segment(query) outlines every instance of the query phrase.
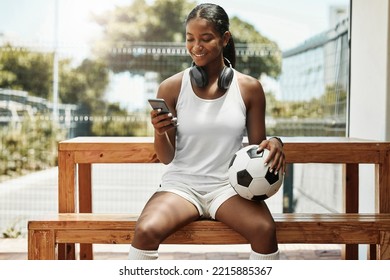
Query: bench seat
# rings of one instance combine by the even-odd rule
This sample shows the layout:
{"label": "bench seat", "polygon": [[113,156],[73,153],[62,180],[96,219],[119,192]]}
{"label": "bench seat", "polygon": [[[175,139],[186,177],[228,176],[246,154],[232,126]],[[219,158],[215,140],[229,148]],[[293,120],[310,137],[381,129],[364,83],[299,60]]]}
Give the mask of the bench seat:
{"label": "bench seat", "polygon": [[[390,259],[390,214],[323,214],[285,213],[273,215],[277,226],[278,243],[335,244],[375,244],[374,253],[378,259]],[[129,214],[63,213],[65,214],[55,214],[28,221],[28,259],[57,259],[56,249],[57,244],[64,243],[72,244],[76,243],[85,244],[128,244],[132,242],[135,226],[138,216]],[[166,239],[164,244],[248,244],[247,240],[221,222],[206,220],[200,220],[187,225]],[[80,259],[92,259],[92,252],[90,256],[80,256]]]}

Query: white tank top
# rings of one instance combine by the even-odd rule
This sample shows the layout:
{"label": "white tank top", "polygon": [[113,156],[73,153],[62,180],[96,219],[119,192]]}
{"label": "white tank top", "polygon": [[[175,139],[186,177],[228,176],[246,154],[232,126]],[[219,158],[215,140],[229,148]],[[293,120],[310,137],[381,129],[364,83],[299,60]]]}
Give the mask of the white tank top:
{"label": "white tank top", "polygon": [[246,108],[240,92],[237,80],[237,74],[234,70],[234,76],[230,87],[224,95],[216,99],[210,100],[200,98],[194,92],[191,85],[189,73],[189,69],[186,69],[183,76],[181,88],[176,106],[177,116],[179,125],[177,129],[176,142],[176,150],[174,159],[168,166],[166,171],[163,176],[161,185],[168,187],[171,185],[185,185],[199,192],[204,193],[212,191],[221,186],[228,184],[228,166],[235,152],[239,150],[242,146],[242,142],[246,127]]}

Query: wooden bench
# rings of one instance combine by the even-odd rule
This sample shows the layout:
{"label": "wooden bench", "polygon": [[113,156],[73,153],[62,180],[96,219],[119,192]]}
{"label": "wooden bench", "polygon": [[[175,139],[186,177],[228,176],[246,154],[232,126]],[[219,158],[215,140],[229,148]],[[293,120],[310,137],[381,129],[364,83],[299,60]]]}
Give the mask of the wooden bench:
{"label": "wooden bench", "polygon": [[[358,244],[377,244],[370,246],[370,258],[389,258],[388,215],[390,215],[390,142],[368,140],[343,137],[283,137],[287,163],[311,163],[344,164],[344,171],[342,196],[344,217],[337,214],[314,214],[310,215],[294,214],[285,214],[277,218],[279,239],[279,243],[315,243],[319,244],[334,243],[345,244],[345,259],[358,259]],[[78,137],[62,141],[58,145],[58,167],[59,171],[58,192],[58,207],[60,215],[45,221],[33,221],[29,224],[30,236],[29,254],[31,258],[46,258],[44,246],[58,247],[57,254],[59,259],[75,259],[75,243],[80,242],[80,259],[93,259],[92,241],[95,234],[103,236],[98,241],[102,243],[119,243],[125,239],[116,238],[117,230],[130,238],[126,243],[131,243],[131,223],[134,227],[134,220],[121,215],[112,217],[111,221],[118,221],[111,224],[101,215],[82,216],[76,213],[92,213],[92,165],[103,163],[146,163],[153,164],[159,162],[154,150],[153,137]],[[231,244],[244,241],[228,230],[214,232],[220,227],[217,223],[201,221],[182,230],[176,236],[185,235],[187,241],[173,237],[166,241],[177,243],[204,243],[211,239],[218,239],[221,244]],[[375,168],[375,181],[365,187],[375,190],[375,214],[351,214],[359,212],[359,164],[373,164]],[[207,238],[191,238],[201,233],[207,234]],[[200,230],[194,225],[205,225],[208,231]],[[48,249],[49,257],[53,259],[53,249]],[[104,222],[107,227],[99,228]],[[316,229],[311,234],[313,225]],[[61,216],[68,213],[72,216]],[[229,236],[236,236],[232,240]]]}
{"label": "wooden bench", "polygon": [[[377,259],[390,259],[390,214],[274,214],[277,227],[278,243],[334,244],[376,244],[375,248]],[[96,214],[88,213],[82,214],[73,213],[69,214],[57,214],[40,219],[28,221],[28,258],[32,260],[45,259],[56,259],[56,248],[58,244],[66,243],[103,244],[130,244],[132,240],[137,217],[136,215],[122,214]],[[164,244],[244,244],[249,243],[243,237],[219,221],[201,220],[189,224],[165,240]],[[86,259],[89,257],[80,255],[79,259]]]}

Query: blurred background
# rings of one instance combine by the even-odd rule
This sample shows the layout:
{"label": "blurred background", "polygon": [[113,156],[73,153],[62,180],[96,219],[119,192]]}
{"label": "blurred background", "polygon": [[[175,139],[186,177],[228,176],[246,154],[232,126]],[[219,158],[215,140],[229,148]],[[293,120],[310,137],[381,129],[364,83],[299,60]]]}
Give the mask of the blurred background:
{"label": "blurred background", "polygon": [[[25,237],[27,219],[44,213],[57,212],[57,142],[79,136],[153,136],[148,115],[150,110],[147,99],[155,96],[158,85],[163,79],[190,66],[191,61],[185,49],[184,20],[189,11],[202,1],[172,0],[33,0],[1,0],[0,8],[0,237],[9,238]],[[349,0],[257,0],[223,1],[208,1],[220,4],[230,16],[232,34],[236,43],[237,69],[260,80],[265,90],[267,99],[267,136],[348,136],[347,128],[350,69],[350,41]],[[268,201],[272,212],[342,212],[342,165],[295,164],[289,167],[283,189]],[[94,212],[140,212],[147,199],[158,185],[164,166],[159,164],[149,165],[136,164],[122,165],[93,165],[94,201]]]}

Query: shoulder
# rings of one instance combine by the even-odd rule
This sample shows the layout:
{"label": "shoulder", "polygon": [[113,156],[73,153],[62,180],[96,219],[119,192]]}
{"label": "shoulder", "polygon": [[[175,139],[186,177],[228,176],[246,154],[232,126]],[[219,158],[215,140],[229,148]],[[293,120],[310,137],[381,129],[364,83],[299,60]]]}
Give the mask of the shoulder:
{"label": "shoulder", "polygon": [[184,71],[177,73],[161,82],[158,89],[157,96],[158,98],[162,98],[172,105],[175,105],[179,95]]}
{"label": "shoulder", "polygon": [[236,70],[238,84],[245,104],[248,109],[252,103],[263,102],[264,102],[265,96],[263,88],[259,80],[256,79],[250,76],[237,71]]}
{"label": "shoulder", "polygon": [[176,89],[180,90],[181,85],[184,72],[185,71],[182,71],[166,79],[160,83],[159,88],[161,90],[169,90]]}

